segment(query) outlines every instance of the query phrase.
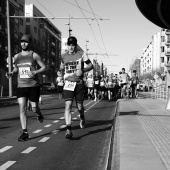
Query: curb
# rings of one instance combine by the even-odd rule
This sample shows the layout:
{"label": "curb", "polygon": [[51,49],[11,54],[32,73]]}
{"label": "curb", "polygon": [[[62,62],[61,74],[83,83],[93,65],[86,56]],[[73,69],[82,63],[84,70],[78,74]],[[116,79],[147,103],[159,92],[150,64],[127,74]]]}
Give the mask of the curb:
{"label": "curb", "polygon": [[[104,170],[112,170],[114,166],[114,162],[112,153],[113,154],[114,145],[115,133],[114,134],[115,130],[116,123],[117,119],[116,121],[118,115],[119,109],[119,100],[117,100],[116,103],[115,112],[113,113],[115,113],[113,117],[113,122],[112,124],[110,137],[109,146],[107,158],[107,162],[105,167]],[[113,170],[117,170],[119,169],[115,169]]]}

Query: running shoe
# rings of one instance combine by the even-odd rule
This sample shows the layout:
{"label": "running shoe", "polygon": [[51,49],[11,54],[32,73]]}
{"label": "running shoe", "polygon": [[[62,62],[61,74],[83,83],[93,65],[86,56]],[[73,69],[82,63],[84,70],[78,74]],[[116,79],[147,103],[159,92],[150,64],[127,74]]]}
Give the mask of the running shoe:
{"label": "running shoe", "polygon": [[85,118],[81,119],[80,117],[80,127],[81,129],[85,128]]}
{"label": "running shoe", "polygon": [[40,123],[42,123],[44,120],[44,118],[42,114],[41,115],[41,111],[38,115],[37,113],[37,118]]}
{"label": "running shoe", "polygon": [[68,139],[72,139],[73,137],[72,131],[67,129],[65,137]]}
{"label": "running shoe", "polygon": [[27,132],[23,132],[22,134],[18,139],[18,141],[25,141],[29,139],[29,136]]}

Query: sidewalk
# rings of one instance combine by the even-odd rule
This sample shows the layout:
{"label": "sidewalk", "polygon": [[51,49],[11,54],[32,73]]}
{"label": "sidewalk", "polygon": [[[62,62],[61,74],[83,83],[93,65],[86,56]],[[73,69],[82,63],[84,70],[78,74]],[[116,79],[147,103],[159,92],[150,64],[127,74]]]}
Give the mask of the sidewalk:
{"label": "sidewalk", "polygon": [[137,99],[128,99],[122,100],[124,99],[118,101],[119,109],[119,114],[117,118],[118,122],[118,128],[115,128],[115,132],[117,135],[117,141],[119,146],[120,170],[165,170],[170,169],[170,110],[165,109],[166,104],[166,100],[161,99],[143,98]]}

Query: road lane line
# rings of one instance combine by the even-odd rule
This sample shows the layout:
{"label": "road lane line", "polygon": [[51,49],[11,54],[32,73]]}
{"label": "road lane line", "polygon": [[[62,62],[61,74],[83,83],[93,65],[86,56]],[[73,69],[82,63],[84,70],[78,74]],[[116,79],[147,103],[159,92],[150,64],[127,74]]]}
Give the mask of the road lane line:
{"label": "road lane line", "polygon": [[76,116],[75,118],[74,116],[73,120],[77,120]]}
{"label": "road lane line", "polygon": [[11,166],[15,163],[17,162],[15,161],[7,161],[7,162],[0,166],[0,170],[5,170]]}
{"label": "road lane line", "polygon": [[55,130],[51,133],[56,134],[60,131],[59,130]]}
{"label": "road lane line", "polygon": [[38,142],[45,142],[49,139],[51,138],[49,137],[45,137],[43,138]]}
{"label": "road lane line", "polygon": [[5,147],[1,149],[0,148],[0,153],[2,153],[13,147],[14,146],[7,146]]}
{"label": "road lane line", "polygon": [[62,118],[58,118],[61,120],[65,119],[65,117],[60,117]]}
{"label": "road lane line", "polygon": [[58,123],[59,121],[60,120],[57,120],[53,121],[53,123]]}
{"label": "road lane line", "polygon": [[34,133],[38,133],[42,131],[44,129],[39,129],[33,132]]}
{"label": "road lane line", "polygon": [[66,125],[61,125],[60,127],[61,129],[66,127]]}
{"label": "road lane line", "polygon": [[43,127],[48,127],[52,126],[52,124],[48,124],[45,126]]}
{"label": "road lane line", "polygon": [[34,150],[35,149],[37,148],[35,147],[30,147],[28,148],[22,152],[21,153],[27,154]]}

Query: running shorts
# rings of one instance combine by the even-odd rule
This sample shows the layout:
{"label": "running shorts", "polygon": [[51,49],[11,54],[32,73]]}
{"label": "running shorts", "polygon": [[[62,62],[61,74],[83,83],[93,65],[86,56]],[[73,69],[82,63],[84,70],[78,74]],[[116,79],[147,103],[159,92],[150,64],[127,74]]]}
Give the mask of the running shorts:
{"label": "running shorts", "polygon": [[63,91],[65,101],[73,101],[74,97],[75,98],[77,103],[82,103],[84,99],[85,91],[85,85],[83,84],[76,84],[75,90],[74,91],[64,90]]}
{"label": "running shorts", "polygon": [[27,98],[32,102],[39,102],[40,92],[40,86],[35,86],[37,87],[18,87],[17,90],[17,98],[26,97]]}

